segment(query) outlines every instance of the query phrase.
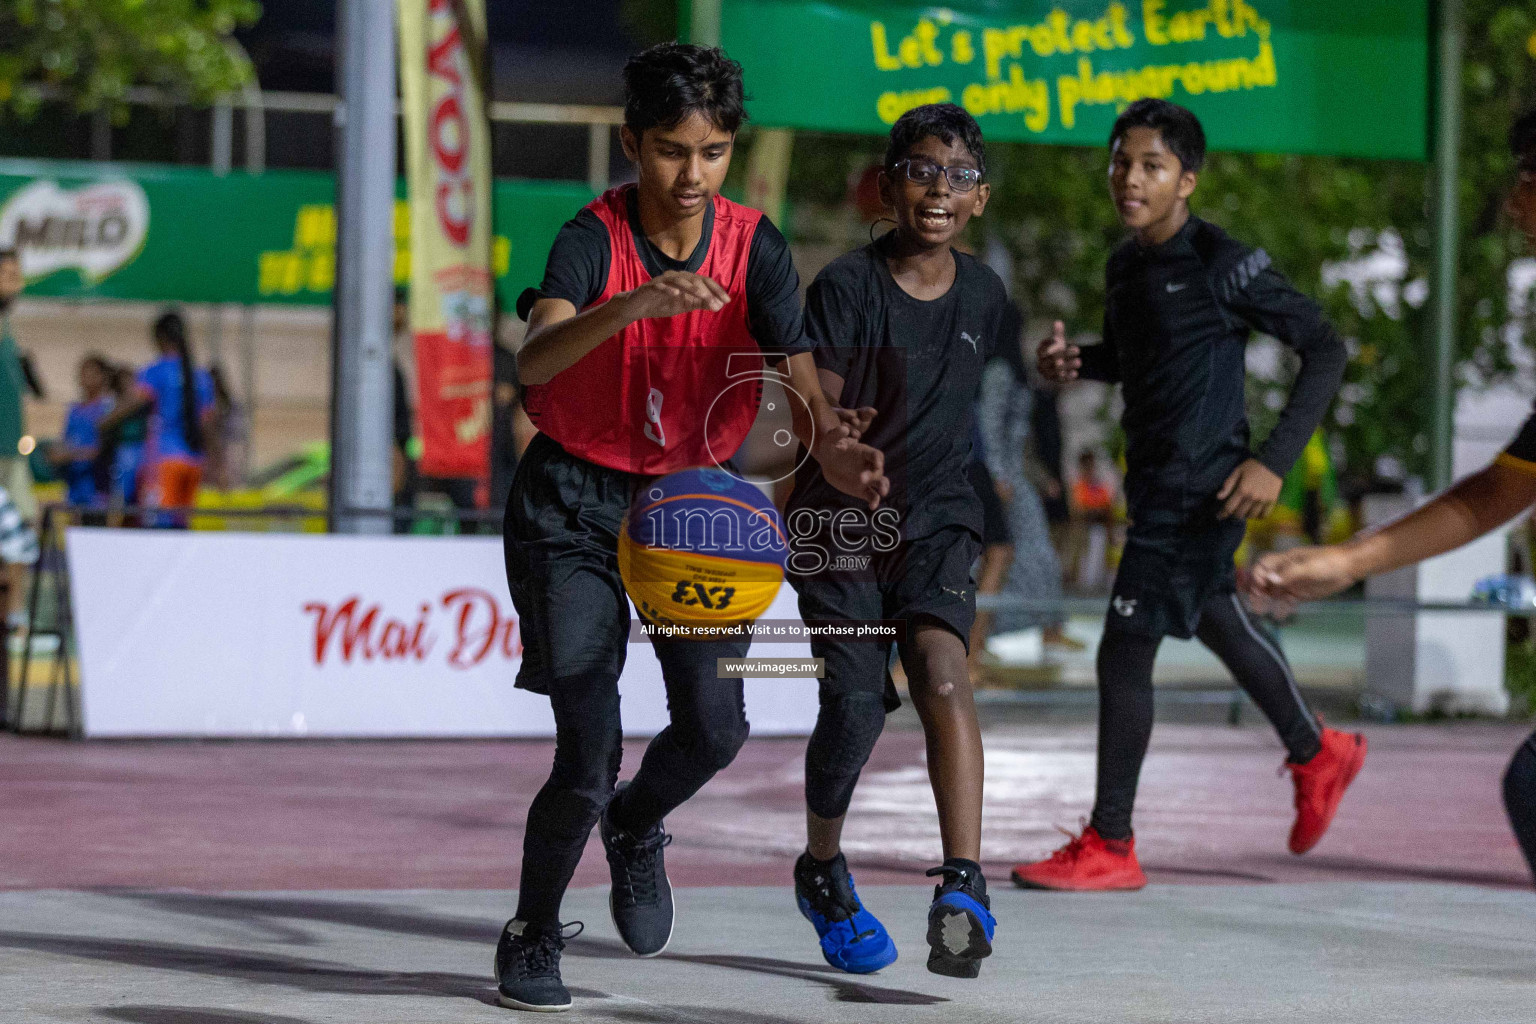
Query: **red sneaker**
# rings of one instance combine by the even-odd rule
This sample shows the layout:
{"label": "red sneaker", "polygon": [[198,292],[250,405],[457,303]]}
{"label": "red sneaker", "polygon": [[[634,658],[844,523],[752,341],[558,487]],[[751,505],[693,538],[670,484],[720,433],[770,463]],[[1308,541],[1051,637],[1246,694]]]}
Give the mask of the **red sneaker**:
{"label": "red sneaker", "polygon": [[1012,870],[1012,880],[1020,887],[1051,890],[1088,891],[1138,890],[1148,883],[1135,855],[1134,837],[1124,840],[1106,840],[1091,826],[1086,826],[1080,835],[1074,836],[1069,832],[1070,841],[1045,860],[1018,865]]}
{"label": "red sneaker", "polygon": [[1287,763],[1283,766],[1291,771],[1295,788],[1296,819],[1289,837],[1289,849],[1294,854],[1304,854],[1314,847],[1324,835],[1332,821],[1345,791],[1361,769],[1367,753],[1367,741],[1362,735],[1323,728],[1321,750],[1306,764]]}

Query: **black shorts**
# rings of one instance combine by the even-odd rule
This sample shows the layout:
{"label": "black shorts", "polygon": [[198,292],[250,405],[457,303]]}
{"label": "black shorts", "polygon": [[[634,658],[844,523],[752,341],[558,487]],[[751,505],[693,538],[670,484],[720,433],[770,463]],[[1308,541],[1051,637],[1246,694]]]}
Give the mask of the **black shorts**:
{"label": "black shorts", "polygon": [[[976,585],[971,569],[982,548],[979,539],[966,527],[950,526],[924,537],[902,543],[892,551],[870,553],[867,568],[828,570],[809,575],[793,573],[789,576],[798,593],[801,618],[808,623],[831,620],[903,620],[909,633],[924,622],[945,626],[966,644],[976,613]],[[889,671],[891,643],[812,637],[810,644],[813,657],[825,659],[821,690],[824,696],[864,690],[882,693],[888,711],[901,706]]]}
{"label": "black shorts", "polygon": [[983,513],[983,527],[982,542],[984,546],[1011,545],[1013,541],[1003,503],[996,490],[993,476],[980,459],[972,459],[968,469],[970,480],[981,502]]}
{"label": "black shorts", "polygon": [[1236,589],[1234,555],[1245,537],[1246,520],[1220,520],[1209,514],[1163,513],[1154,511],[1134,513],[1106,617],[1106,631],[1120,630],[1155,638],[1169,635],[1183,639],[1192,638],[1199,623],[1200,609],[1209,597]]}
{"label": "black shorts", "polygon": [[[509,588],[520,622],[523,653],[516,686],[546,695],[553,679],[592,672],[622,673],[630,635],[630,608],[617,563],[618,533],[636,490],[654,478],[600,466],[571,455],[543,433],[536,435],[517,467],[504,517],[504,549]],[[751,638],[699,641],[652,637],[653,646],[682,645],[690,664],[697,662],[713,674],[716,657],[744,658]]]}

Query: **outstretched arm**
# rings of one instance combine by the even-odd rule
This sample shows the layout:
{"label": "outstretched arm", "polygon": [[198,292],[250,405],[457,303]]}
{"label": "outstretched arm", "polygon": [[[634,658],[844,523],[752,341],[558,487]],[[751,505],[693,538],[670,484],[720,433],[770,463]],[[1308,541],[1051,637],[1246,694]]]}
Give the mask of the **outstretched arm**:
{"label": "outstretched arm", "polygon": [[792,400],[790,404],[796,436],[820,465],[825,479],[839,490],[866,502],[872,510],[889,491],[889,483],[883,473],[883,452],[859,441],[877,413],[873,408],[843,409],[828,399],[827,392],[840,393],[843,381],[826,371],[818,371],[812,352],[801,352],[787,358],[786,366],[790,379],[789,386],[806,400],[806,407]]}
{"label": "outstretched arm", "polygon": [[1287,600],[1308,600],[1327,597],[1369,576],[1406,566],[1460,547],[1504,524],[1536,502],[1536,473],[1517,466],[1505,455],[1485,469],[1461,481],[1420,508],[1389,525],[1340,545],[1301,548],[1262,557],[1253,569],[1250,590],[1254,597]]}

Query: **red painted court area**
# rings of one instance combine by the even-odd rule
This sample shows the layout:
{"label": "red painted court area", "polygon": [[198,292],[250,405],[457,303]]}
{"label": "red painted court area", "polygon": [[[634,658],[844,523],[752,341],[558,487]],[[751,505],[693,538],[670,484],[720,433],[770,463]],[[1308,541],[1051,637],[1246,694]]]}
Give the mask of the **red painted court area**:
{"label": "red painted court area", "polygon": [[[523,818],[550,765],[551,742],[74,742],[0,735],[0,888],[172,887],[199,890],[422,888],[501,889],[516,887]],[[1530,881],[1498,802],[1502,767],[1529,727],[1500,724],[1366,727],[1372,752],[1331,833],[1310,856],[1295,859],[1283,850],[1290,817],[1290,780],[1277,776],[1281,748],[1265,728],[1160,724],[1142,783],[1137,824],[1139,850],[1153,882],[1242,882],[1398,879],[1526,886]],[[803,847],[802,740],[752,740],[734,765],[667,821],[676,838],[667,856],[673,880],[682,885],[787,885],[792,857]],[[989,727],[985,859],[997,883],[1014,861],[1043,855],[1062,841],[1055,825],[1075,827],[1092,803],[1094,729],[1091,725],[1002,724]],[[919,731],[892,723],[867,768],[851,813],[846,846],[862,883],[915,882],[940,856]],[[607,885],[606,866],[594,837],[575,884]],[[626,747],[625,774],[638,766],[641,742]]]}

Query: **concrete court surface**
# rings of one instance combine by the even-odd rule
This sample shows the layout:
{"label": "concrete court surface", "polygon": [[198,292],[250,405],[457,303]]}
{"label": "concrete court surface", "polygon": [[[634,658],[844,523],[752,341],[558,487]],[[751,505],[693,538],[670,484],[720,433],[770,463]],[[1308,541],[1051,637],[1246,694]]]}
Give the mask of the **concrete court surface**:
{"label": "concrete court surface", "polygon": [[[1154,1024],[1335,1021],[1455,1023],[1536,1021],[1536,896],[1498,805],[1501,768],[1529,726],[1477,724],[1367,727],[1373,751],[1331,834],[1305,859],[1284,854],[1290,783],[1275,775],[1281,752],[1269,731],[1176,721],[1158,725],[1141,792],[1137,839],[1154,885],[1140,894],[1076,896],[1017,892],[1005,881],[1009,863],[1048,852],[1091,803],[1094,728],[1078,720],[1043,725],[985,707],[988,754],[986,861],[1000,924],[997,952],[974,984],[932,976],[923,969],[924,870],[939,854],[920,734],[898,717],[876,751],[853,807],[847,844],[865,899],[894,931],[903,959],[880,975],[857,980],[826,969],[789,896],[789,863],[801,845],[800,740],[751,741],[736,763],[667,822],[677,839],[668,856],[681,907],[674,946],[658,960],[634,960],[619,947],[606,913],[606,868],[598,844],[589,847],[562,916],[589,926],[567,951],[565,975],[579,1002],[569,1020],[743,1024],[938,1020]],[[0,736],[0,1015],[0,1020],[164,1024],[508,1020],[510,1012],[489,1005],[491,944],[512,907],[523,815],[549,765],[550,743],[78,743]],[[639,743],[626,750],[625,774],[638,763]]]}
{"label": "concrete court surface", "polygon": [[[567,916],[584,920],[590,931],[568,945],[563,967],[578,1004],[564,1019],[642,1024],[775,1024],[930,1021],[1155,1024],[1328,1021],[1459,1024],[1530,1021],[1535,987],[1536,896],[1462,886],[1393,883],[1166,887],[1111,898],[999,891],[997,950],[976,982],[936,977],[923,968],[922,913],[928,894],[918,887],[868,887],[863,895],[892,925],[903,958],[878,975],[853,978],[825,967],[783,891],[772,887],[680,889],[678,931],[668,952],[650,961],[630,957],[614,936],[601,889],[579,889],[567,903]],[[145,1024],[499,1021],[541,1019],[494,1007],[488,962],[508,893],[422,891],[228,894],[39,892],[0,893],[0,1021],[115,1021]]]}

